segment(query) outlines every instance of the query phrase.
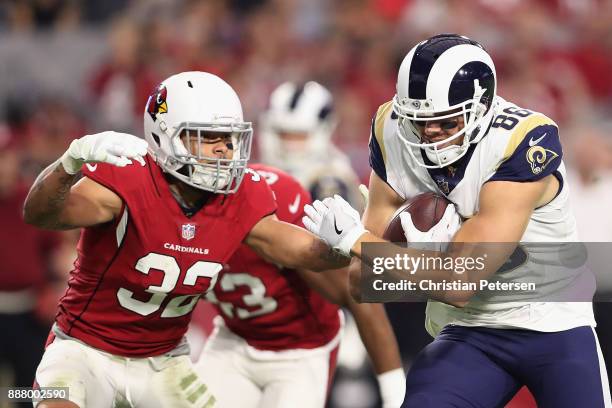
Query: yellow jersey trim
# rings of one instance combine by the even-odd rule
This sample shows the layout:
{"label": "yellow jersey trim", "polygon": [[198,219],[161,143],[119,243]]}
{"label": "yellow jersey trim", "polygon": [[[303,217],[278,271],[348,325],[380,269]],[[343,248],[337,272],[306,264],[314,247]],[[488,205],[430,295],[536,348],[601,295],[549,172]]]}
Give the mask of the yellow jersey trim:
{"label": "yellow jersey trim", "polygon": [[533,129],[539,126],[546,125],[550,125],[557,126],[553,120],[542,114],[538,113],[532,115],[521,122],[518,125],[512,132],[503,155],[503,161],[507,159],[512,155],[528,133]]}
{"label": "yellow jersey trim", "polygon": [[374,126],[374,134],[382,152],[383,160],[386,164],[386,152],[384,144],[384,127],[385,121],[389,113],[392,108],[392,101],[389,101],[379,107],[377,111]]}

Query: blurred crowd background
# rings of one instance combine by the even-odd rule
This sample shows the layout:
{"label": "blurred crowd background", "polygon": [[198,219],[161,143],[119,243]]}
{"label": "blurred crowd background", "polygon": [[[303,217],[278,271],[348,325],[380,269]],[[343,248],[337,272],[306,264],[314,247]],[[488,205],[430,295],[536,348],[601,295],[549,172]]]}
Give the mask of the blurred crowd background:
{"label": "blurred crowd background", "polygon": [[[142,113],[147,97],[161,79],[179,71],[202,70],[218,74],[238,90],[247,120],[254,121],[256,138],[258,115],[265,109],[270,92],[284,80],[317,80],[333,92],[340,122],[333,141],[348,155],[364,183],[369,175],[367,143],[371,118],[378,106],[393,97],[398,65],[413,44],[436,33],[449,32],[464,34],[482,43],[496,61],[500,95],[522,106],[545,113],[559,123],[579,230],[584,241],[612,241],[612,172],[612,1],[608,0],[233,0],[103,0],[3,0],[0,4],[0,298],[0,327],[20,330],[6,330],[0,341],[0,364],[4,363],[0,384],[31,385],[32,374],[27,367],[38,362],[47,333],[75,255],[77,232],[45,233],[21,224],[20,208],[25,192],[38,172],[60,156],[73,138],[107,129],[142,135]],[[400,305],[390,309],[407,362],[427,340],[420,305]],[[376,396],[363,396],[362,388],[347,386],[348,393],[360,395],[354,408],[376,406]],[[599,332],[612,329],[600,323]]]}

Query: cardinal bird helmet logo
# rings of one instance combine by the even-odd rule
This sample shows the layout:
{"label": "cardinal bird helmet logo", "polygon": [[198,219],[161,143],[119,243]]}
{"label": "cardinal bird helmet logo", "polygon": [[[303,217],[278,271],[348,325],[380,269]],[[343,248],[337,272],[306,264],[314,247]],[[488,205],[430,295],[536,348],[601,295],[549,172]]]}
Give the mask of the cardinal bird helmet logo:
{"label": "cardinal bird helmet logo", "polygon": [[151,117],[155,121],[158,114],[167,113],[168,111],[166,100],[167,94],[167,90],[164,85],[160,85],[152,94],[149,98],[147,102],[147,111]]}

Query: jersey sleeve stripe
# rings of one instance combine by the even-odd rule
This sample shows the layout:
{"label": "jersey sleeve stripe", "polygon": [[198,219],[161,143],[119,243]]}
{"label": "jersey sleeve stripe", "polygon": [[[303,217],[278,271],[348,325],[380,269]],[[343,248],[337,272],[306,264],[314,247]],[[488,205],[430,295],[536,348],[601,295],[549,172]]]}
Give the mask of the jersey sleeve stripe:
{"label": "jersey sleeve stripe", "polygon": [[512,154],[499,165],[489,181],[515,181],[519,182],[532,181],[536,181],[553,173],[560,165],[563,153],[558,134],[558,128],[553,124],[540,124],[527,132]]}
{"label": "jersey sleeve stripe", "polygon": [[557,126],[553,120],[542,114],[534,114],[534,115],[524,120],[513,130],[505,150],[502,162],[512,156],[525,137],[527,133],[538,126],[549,125]]}
{"label": "jersey sleeve stripe", "polygon": [[392,100],[379,107],[374,122],[374,136],[375,136],[382,153],[383,160],[386,164],[386,153],[384,143],[384,128],[385,120],[389,112],[392,108]]}
{"label": "jersey sleeve stripe", "polygon": [[382,151],[375,134],[374,121],[372,121],[372,126],[370,139],[369,144],[369,160],[370,166],[377,175],[383,180],[387,182],[386,168]]}
{"label": "jersey sleeve stripe", "polygon": [[126,231],[128,222],[128,210],[126,206],[124,206],[122,216],[119,222],[116,227],[116,235],[117,247],[119,248],[121,245],[125,236]]}
{"label": "jersey sleeve stripe", "polygon": [[370,166],[374,171],[383,181],[387,182],[386,161],[386,153],[384,143],[384,129],[385,119],[393,105],[391,101],[380,106],[376,113],[376,114],[372,121],[369,148],[370,152],[369,157]]}

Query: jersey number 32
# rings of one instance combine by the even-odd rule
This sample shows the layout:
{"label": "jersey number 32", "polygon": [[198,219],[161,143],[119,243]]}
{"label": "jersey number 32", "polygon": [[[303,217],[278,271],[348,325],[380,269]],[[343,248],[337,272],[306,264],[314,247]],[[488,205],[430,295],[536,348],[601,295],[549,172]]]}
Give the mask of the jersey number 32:
{"label": "jersey number 32", "polygon": [[[118,302],[125,308],[143,316],[147,316],[159,310],[164,300],[177,285],[181,271],[177,261],[172,256],[151,252],[137,261],[135,269],[143,274],[148,275],[151,269],[162,271],[164,275],[160,286],[152,285],[148,286],[145,292],[150,293],[152,297],[147,301],[142,301],[134,298],[134,292],[124,288],[120,288],[117,293]],[[219,272],[222,268],[222,264],[205,261],[197,261],[187,269],[183,283],[187,286],[195,286],[197,279],[203,277],[210,279],[209,291],[214,286]],[[201,294],[177,296],[171,299],[164,308],[161,314],[162,319],[182,316],[192,312]]]}

